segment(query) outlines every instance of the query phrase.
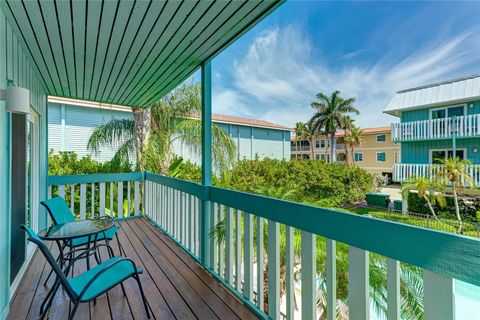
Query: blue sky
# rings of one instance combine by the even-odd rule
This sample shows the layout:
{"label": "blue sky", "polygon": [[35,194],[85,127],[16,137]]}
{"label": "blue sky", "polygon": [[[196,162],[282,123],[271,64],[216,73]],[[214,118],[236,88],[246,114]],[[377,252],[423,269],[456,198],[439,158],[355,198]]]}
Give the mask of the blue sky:
{"label": "blue sky", "polygon": [[345,2],[289,1],[282,6],[213,60],[213,112],[262,119],[294,127],[295,121],[306,121],[314,113],[310,106],[315,94],[320,91],[328,93],[336,89],[340,90],[344,97],[357,97],[356,107],[362,112],[356,119],[360,127],[367,127],[387,125],[396,119],[381,112],[396,91],[407,88],[471,74],[480,73],[480,2]]}

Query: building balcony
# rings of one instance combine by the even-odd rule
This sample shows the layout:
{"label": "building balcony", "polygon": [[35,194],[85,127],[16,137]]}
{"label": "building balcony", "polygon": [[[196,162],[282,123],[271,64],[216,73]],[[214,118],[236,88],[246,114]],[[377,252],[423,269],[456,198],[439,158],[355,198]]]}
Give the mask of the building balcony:
{"label": "building balcony", "polygon": [[[289,319],[300,317],[306,319],[317,318],[318,278],[315,265],[317,255],[326,255],[326,290],[325,294],[327,314],[335,313],[337,280],[336,273],[337,246],[348,246],[349,300],[349,315],[351,319],[368,319],[370,310],[369,285],[369,253],[384,256],[388,295],[388,317],[399,318],[401,297],[400,282],[400,263],[404,262],[422,269],[423,275],[425,318],[438,318],[438,315],[453,314],[455,301],[454,279],[480,286],[480,263],[478,252],[480,240],[348,213],[216,187],[212,187],[146,172],[138,173],[49,177],[49,196],[63,195],[81,219],[99,215],[110,215],[118,219],[120,243],[128,256],[145,270],[141,277],[152,313],[158,318],[258,318]],[[34,318],[50,284],[43,286],[49,267],[38,252],[26,272],[11,305],[10,319],[27,319]],[[126,285],[126,298],[118,287],[97,299],[96,303],[84,304],[79,314],[92,319],[104,319],[104,315],[139,318],[144,317],[134,285]],[[67,297],[60,291],[54,302],[52,317],[61,318],[68,313]],[[211,237],[211,230],[218,225],[224,225],[224,237]],[[294,234],[301,235],[301,249],[298,254],[294,249]],[[317,252],[316,238],[326,241],[326,252]],[[298,270],[301,274],[301,281],[295,280]],[[284,240],[286,249],[285,253],[280,248]],[[285,291],[281,290],[281,281],[285,281]],[[80,272],[86,266],[80,266],[75,272]],[[302,301],[300,306],[294,301]]]}
{"label": "building balcony", "polygon": [[[396,163],[393,167],[393,180],[396,182],[403,182],[414,176],[422,177],[426,177],[433,178],[439,170],[440,172],[443,166],[438,164],[414,164]],[[466,167],[466,169],[468,172],[474,179],[476,186],[480,186],[480,164],[474,164]]]}
{"label": "building balcony", "polygon": [[310,151],[310,146],[291,146],[291,151],[294,152],[303,152]]}
{"label": "building balcony", "polygon": [[392,123],[392,141],[397,142],[402,142],[424,140],[449,139],[454,137],[459,138],[480,137],[480,114],[472,114],[474,115],[461,116],[448,118],[424,120],[408,122],[396,123]]}

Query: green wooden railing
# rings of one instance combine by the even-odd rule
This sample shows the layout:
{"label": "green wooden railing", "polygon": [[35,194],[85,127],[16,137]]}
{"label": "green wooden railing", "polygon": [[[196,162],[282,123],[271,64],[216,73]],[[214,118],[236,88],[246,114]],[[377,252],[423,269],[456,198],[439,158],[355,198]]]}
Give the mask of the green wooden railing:
{"label": "green wooden railing", "polygon": [[[293,319],[294,315],[300,313],[303,319],[318,318],[316,261],[317,253],[316,238],[321,237],[325,239],[326,273],[325,281],[327,289],[325,299],[327,307],[326,319],[336,319],[337,279],[336,275],[337,247],[341,243],[348,245],[348,302],[350,319],[368,319],[370,310],[369,257],[371,253],[386,256],[387,310],[388,319],[400,319],[400,262],[423,268],[424,306],[425,319],[455,318],[454,278],[480,287],[480,240],[428,229],[287,201],[215,187],[211,187],[146,172],[120,178],[117,174],[97,181],[130,181],[143,187],[142,209],[144,214],[172,238],[240,299],[262,317]],[[300,273],[301,305],[295,306],[295,277]],[[301,234],[300,257],[294,254],[294,234]],[[66,184],[75,183],[75,176],[70,179],[54,177],[49,181]],[[80,176],[77,181],[83,183],[94,183],[88,176]],[[211,207],[208,218],[201,212],[203,207]],[[217,237],[204,232],[215,229]],[[210,222],[206,229],[201,227],[205,220]],[[202,249],[210,253],[205,259]],[[281,310],[281,299],[287,307]],[[281,270],[281,260],[285,267]]]}

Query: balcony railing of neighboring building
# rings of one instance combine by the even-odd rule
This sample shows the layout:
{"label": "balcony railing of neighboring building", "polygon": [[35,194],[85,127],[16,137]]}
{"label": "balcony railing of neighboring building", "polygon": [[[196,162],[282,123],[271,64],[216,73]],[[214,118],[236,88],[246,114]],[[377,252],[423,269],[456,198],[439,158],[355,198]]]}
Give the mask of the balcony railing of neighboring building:
{"label": "balcony railing of neighboring building", "polygon": [[[393,180],[397,182],[403,182],[414,176],[427,177],[432,178],[440,171],[441,171],[443,166],[438,164],[414,164],[396,163],[393,167]],[[476,164],[466,165],[466,170],[473,178],[476,186],[480,186],[480,165]]]}
{"label": "balcony railing of neighboring building", "polygon": [[455,132],[456,137],[471,137],[480,136],[480,114],[474,114],[472,115],[460,116],[447,118],[423,120],[417,121],[397,123],[392,123],[392,141],[396,142],[435,139],[452,138]]}
{"label": "balcony railing of neighboring building", "polygon": [[[317,280],[316,267],[316,237],[322,237],[326,242],[326,255],[326,295],[327,313],[335,315],[336,295],[336,242],[348,245],[349,291],[350,319],[369,319],[369,251],[386,257],[386,272],[388,280],[388,315],[399,319],[400,311],[400,261],[424,269],[425,318],[452,313],[454,309],[453,278],[480,286],[480,259],[478,255],[480,240],[343,212],[216,187],[212,187],[146,172],[142,173],[49,177],[50,195],[63,194],[71,204],[73,210],[80,213],[78,218],[88,218],[88,211],[118,217],[145,215],[210,272],[215,279],[225,285],[235,295],[262,317],[280,318],[282,312],[289,318],[293,318],[295,307],[294,296],[297,286],[301,286],[302,318],[311,319],[316,318],[317,290],[314,284]],[[286,241],[286,254],[285,258],[286,281],[285,292],[281,299],[280,268],[280,243]],[[297,258],[294,253],[294,229],[301,230],[301,253]],[[217,238],[209,236],[212,229],[224,226],[224,236]],[[301,283],[295,280],[295,269],[301,266]],[[210,208],[210,212],[204,216],[201,208]],[[268,309],[264,309],[264,302],[268,298]],[[281,307],[281,300],[286,301],[286,307]],[[253,234],[265,234],[265,237],[257,237]],[[268,287],[268,291],[264,291],[264,284]]]}
{"label": "balcony railing of neighboring building", "polygon": [[336,150],[338,151],[345,150],[345,144],[336,144]]}
{"label": "balcony railing of neighboring building", "polygon": [[310,146],[291,146],[291,151],[310,151]]}

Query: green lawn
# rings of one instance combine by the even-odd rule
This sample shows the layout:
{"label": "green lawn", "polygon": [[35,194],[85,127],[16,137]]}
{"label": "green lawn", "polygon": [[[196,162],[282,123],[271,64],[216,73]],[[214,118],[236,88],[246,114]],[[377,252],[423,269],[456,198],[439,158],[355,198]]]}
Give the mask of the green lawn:
{"label": "green lawn", "polygon": [[[390,212],[386,210],[382,210],[381,208],[366,208],[358,207],[347,210],[353,213],[364,215],[368,214],[374,217],[417,226],[454,233],[458,233],[458,222],[454,220],[441,219],[437,220],[420,217],[412,216],[394,212]],[[476,227],[476,226],[471,223],[464,222],[462,228],[462,234],[468,236],[479,238],[480,236]]]}

